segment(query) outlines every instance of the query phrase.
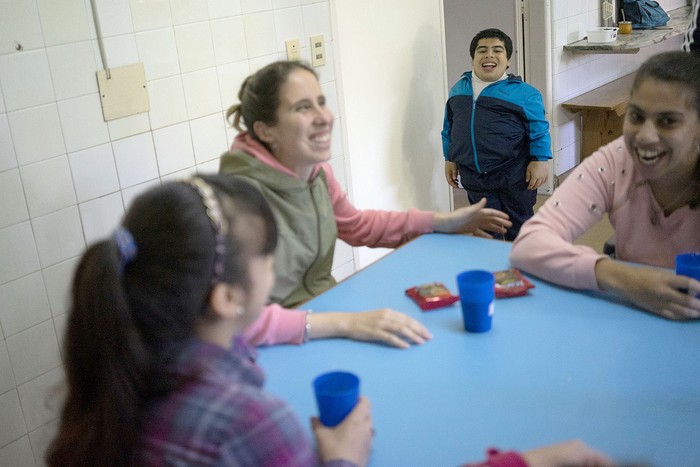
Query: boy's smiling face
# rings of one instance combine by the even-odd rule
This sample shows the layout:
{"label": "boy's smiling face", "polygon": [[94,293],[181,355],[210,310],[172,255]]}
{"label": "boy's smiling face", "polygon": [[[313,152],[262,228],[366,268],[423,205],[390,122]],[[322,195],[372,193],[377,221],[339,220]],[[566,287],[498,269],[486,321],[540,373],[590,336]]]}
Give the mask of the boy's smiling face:
{"label": "boy's smiling face", "polygon": [[505,45],[502,40],[495,38],[483,38],[478,41],[472,61],[473,70],[477,77],[483,81],[488,82],[492,82],[496,81],[503,76],[508,66],[508,59]]}

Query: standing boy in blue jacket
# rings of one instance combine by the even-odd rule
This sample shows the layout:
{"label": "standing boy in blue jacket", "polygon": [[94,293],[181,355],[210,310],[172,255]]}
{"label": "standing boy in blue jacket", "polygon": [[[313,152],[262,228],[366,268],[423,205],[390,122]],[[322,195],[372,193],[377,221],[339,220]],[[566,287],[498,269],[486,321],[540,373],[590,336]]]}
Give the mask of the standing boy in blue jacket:
{"label": "standing boy in blue jacket", "polygon": [[458,188],[458,175],[468,195],[469,202],[473,204],[486,197],[488,207],[506,211],[513,224],[503,237],[507,240],[514,240],[522,224],[534,214],[533,208],[536,201],[536,189],[548,180],[548,161],[551,157],[549,128],[540,92],[517,76],[505,73],[513,48],[510,37],[498,29],[486,29],[475,36],[470,45],[473,71],[464,73],[450,91],[446,106],[442,137],[446,179],[450,186]]}

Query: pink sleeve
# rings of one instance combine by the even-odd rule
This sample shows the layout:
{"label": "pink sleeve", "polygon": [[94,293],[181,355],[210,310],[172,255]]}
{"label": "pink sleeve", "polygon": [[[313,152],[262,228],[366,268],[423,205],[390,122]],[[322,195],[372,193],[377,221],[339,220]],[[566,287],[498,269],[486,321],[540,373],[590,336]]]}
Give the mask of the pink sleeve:
{"label": "pink sleeve", "polygon": [[421,234],[433,232],[433,212],[412,209],[405,211],[361,210],[353,206],[348,200],[346,194],[334,176],[330,165],[323,164],[322,169],[326,174],[329,192],[336,220],[339,238],[352,246],[385,247],[396,247]]}
{"label": "pink sleeve", "polygon": [[578,289],[599,290],[595,274],[595,264],[603,256],[590,247],[582,245],[576,245],[572,242],[599,221],[604,213],[611,210],[613,201],[612,185],[600,174],[607,173],[614,173],[615,165],[610,151],[613,145],[617,146],[621,143],[614,141],[586,158],[553,194],[531,219],[524,224],[512,247],[510,258],[512,265],[536,276],[557,284]]}
{"label": "pink sleeve", "polygon": [[483,462],[464,464],[464,467],[528,467],[528,465],[519,453],[515,452],[516,451],[501,452],[495,449],[489,449],[487,452],[487,460]]}
{"label": "pink sleeve", "polygon": [[303,341],[306,322],[306,311],[287,309],[277,304],[272,304],[265,307],[258,318],[244,330],[243,335],[250,344],[256,346],[282,344],[301,344]]}

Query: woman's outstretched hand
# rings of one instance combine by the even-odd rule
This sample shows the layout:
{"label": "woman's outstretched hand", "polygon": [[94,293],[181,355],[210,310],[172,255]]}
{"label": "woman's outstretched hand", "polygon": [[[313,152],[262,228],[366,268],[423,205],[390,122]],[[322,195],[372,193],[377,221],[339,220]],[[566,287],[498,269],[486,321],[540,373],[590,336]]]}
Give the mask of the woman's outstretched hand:
{"label": "woman's outstretched hand", "polygon": [[309,315],[311,329],[309,334],[312,339],[332,337],[342,337],[362,341],[379,342],[399,348],[408,348],[413,344],[422,344],[431,339],[432,335],[423,325],[413,318],[407,315],[391,309],[386,308],[360,312],[332,312],[316,313]]}
{"label": "woman's outstretched hand", "polygon": [[495,209],[485,208],[487,199],[483,198],[477,203],[469,206],[463,207],[448,213],[434,213],[434,231],[442,233],[470,233],[481,237],[492,238],[492,233],[503,234],[512,224],[507,214]]}

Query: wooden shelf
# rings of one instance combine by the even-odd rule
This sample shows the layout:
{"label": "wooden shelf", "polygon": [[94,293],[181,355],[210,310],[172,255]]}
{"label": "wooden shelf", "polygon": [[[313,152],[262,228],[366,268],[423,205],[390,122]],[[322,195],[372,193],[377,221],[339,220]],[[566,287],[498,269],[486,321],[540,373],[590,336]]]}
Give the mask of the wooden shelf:
{"label": "wooden shelf", "polygon": [[572,112],[582,112],[581,159],[587,157],[600,147],[614,140],[622,134],[623,120],[635,74],[631,73],[623,77],[601,86],[586,93],[571,99],[561,104],[562,107]]}
{"label": "wooden shelf", "polygon": [[641,30],[636,28],[631,34],[618,34],[617,40],[607,43],[589,43],[587,38],[567,44],[563,48],[568,54],[636,54],[641,48],[653,45],[668,39],[684,34],[687,29],[691,11],[691,6],[685,6],[668,12],[670,19],[666,26],[662,28]]}

